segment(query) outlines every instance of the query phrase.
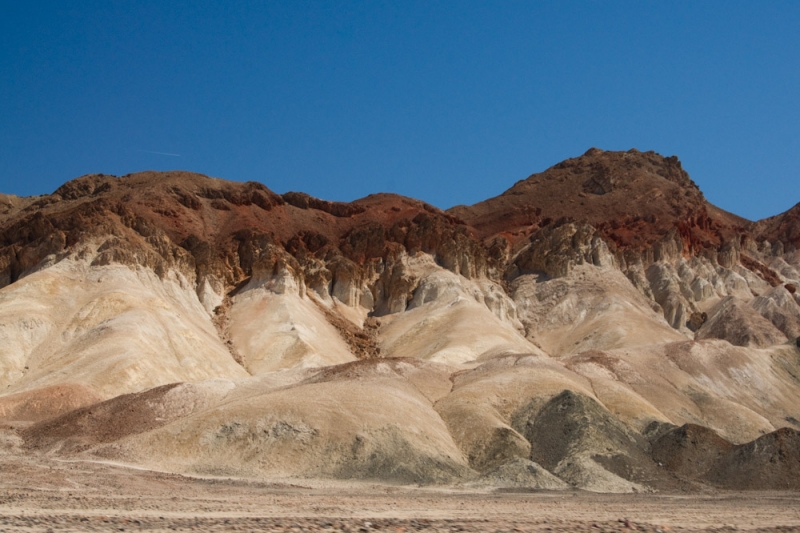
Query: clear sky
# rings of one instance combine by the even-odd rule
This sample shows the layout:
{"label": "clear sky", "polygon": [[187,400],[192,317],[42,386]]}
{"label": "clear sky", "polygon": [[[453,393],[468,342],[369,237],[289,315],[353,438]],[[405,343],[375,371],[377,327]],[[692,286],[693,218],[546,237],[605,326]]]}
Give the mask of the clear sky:
{"label": "clear sky", "polygon": [[782,212],[800,200],[800,1],[672,1],[416,1],[311,2],[291,1],[33,1],[4,3],[0,20],[0,191],[21,195],[50,193],[65,181],[87,173],[123,174],[149,169],[184,169],[237,181],[258,180],[279,193],[294,189],[330,200],[352,200],[374,192],[389,191],[420,198],[442,208],[476,202],[502,192],[518,180],[593,147],[616,150],[635,148],[677,156],[712,203],[754,220]]}

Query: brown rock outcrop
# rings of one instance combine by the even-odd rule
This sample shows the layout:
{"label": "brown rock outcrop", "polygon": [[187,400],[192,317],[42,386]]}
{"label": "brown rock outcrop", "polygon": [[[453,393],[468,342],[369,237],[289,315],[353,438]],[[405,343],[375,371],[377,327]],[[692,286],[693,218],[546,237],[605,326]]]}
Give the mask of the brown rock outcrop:
{"label": "brown rock outcrop", "polygon": [[733,449],[734,445],[722,438],[711,429],[693,424],[686,424],[662,435],[652,443],[652,457],[662,467],[673,473],[688,479],[700,478],[709,472],[722,457]]}
{"label": "brown rock outcrop", "polygon": [[790,251],[794,249],[800,248],[800,202],[787,211],[779,215],[762,220],[757,223],[756,233],[759,240],[773,243],[774,246],[780,243],[784,251]]}
{"label": "brown rock outcrop", "polygon": [[751,442],[734,448],[720,458],[708,472],[706,479],[712,483],[722,487],[740,490],[800,490],[800,432],[789,428],[783,428],[759,438]]}
{"label": "brown rock outcrop", "polygon": [[708,314],[704,312],[693,312],[690,316],[687,322],[687,326],[691,331],[696,332],[708,319]]}
{"label": "brown rock outcrop", "polygon": [[725,240],[751,225],[745,220],[710,206],[675,156],[666,158],[652,152],[612,152],[590,149],[583,156],[567,160],[517,183],[502,195],[471,206],[457,206],[448,211],[474,226],[482,237],[502,235],[514,243],[536,233],[552,221],[564,217],[593,225],[605,240],[621,250],[630,249],[640,251],[651,248],[673,229],[678,231],[683,242],[683,253],[695,253],[705,247],[718,247]]}
{"label": "brown rock outcrop", "polygon": [[[301,193],[276,194],[258,183],[233,183],[185,172],[146,172],[117,178],[105,175],[83,176],[64,185],[54,193],[27,204],[4,196],[5,216],[0,222],[0,283],[8,285],[49,257],[65,256],[80,246],[99,246],[94,263],[100,265],[115,263],[145,266],[162,273],[175,268],[197,284],[198,293],[208,282],[219,294],[258,274],[271,275],[286,268],[303,285],[336,297],[348,305],[379,303],[362,298],[367,281],[379,278],[391,284],[394,265],[402,254],[429,253],[444,267],[469,278],[485,274],[488,268],[501,269],[489,259],[483,246],[473,238],[471,229],[452,216],[419,201],[386,194],[375,195],[349,204],[323,201]],[[409,287],[384,289],[385,293],[406,291]]]}

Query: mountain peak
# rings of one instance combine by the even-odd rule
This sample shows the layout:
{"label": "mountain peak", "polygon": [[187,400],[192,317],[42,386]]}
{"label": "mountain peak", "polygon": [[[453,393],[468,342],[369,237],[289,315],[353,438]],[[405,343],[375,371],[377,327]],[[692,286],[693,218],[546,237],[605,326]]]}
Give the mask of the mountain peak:
{"label": "mountain peak", "polygon": [[[554,220],[565,218],[593,225],[621,248],[643,248],[651,245],[672,229],[681,227],[707,230],[716,222],[709,218],[705,197],[683,168],[677,156],[666,157],[651,151],[608,151],[592,148],[581,156],[563,161],[544,171],[520,181],[499,196],[474,205],[454,207],[451,212],[476,228],[485,238],[501,233],[512,240],[523,238]],[[719,244],[717,231],[697,238]]]}

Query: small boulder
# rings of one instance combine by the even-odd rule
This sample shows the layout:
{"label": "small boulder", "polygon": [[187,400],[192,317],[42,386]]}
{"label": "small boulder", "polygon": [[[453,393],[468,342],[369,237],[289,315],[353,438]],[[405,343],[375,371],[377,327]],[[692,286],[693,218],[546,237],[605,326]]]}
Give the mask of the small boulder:
{"label": "small boulder", "polygon": [[688,321],[687,321],[686,325],[692,332],[696,332],[708,320],[708,316],[706,312],[693,312],[690,316]]}

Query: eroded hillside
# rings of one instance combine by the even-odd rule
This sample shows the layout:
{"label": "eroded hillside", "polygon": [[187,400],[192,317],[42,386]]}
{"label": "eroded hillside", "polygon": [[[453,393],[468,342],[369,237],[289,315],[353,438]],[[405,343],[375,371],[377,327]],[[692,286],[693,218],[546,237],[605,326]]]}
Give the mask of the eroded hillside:
{"label": "eroded hillside", "polygon": [[[6,425],[5,453],[109,459],[167,471],[266,478],[325,477],[407,483],[454,483],[477,487],[580,488],[597,491],[690,490],[710,486],[747,488],[741,469],[761,474],[760,488],[790,489],[800,470],[795,452],[800,441],[800,253],[797,249],[797,208],[766,221],[749,222],[709,204],[676,159],[652,153],[591,151],[519,182],[499,197],[445,211],[412,199],[382,193],[349,203],[326,202],[301,193],[276,194],[258,183],[237,183],[184,172],[82,176],[44,197],[0,197],[0,411]],[[700,471],[685,467],[695,459],[704,465]],[[690,453],[698,438],[709,444]]]}

